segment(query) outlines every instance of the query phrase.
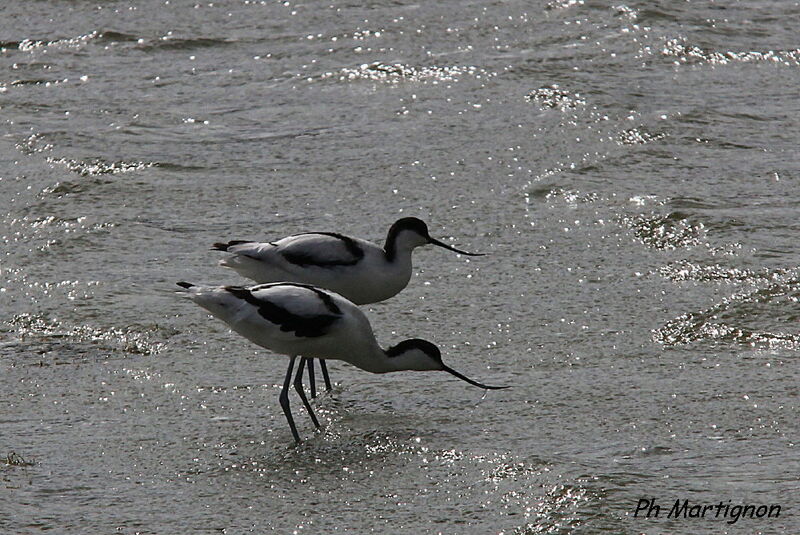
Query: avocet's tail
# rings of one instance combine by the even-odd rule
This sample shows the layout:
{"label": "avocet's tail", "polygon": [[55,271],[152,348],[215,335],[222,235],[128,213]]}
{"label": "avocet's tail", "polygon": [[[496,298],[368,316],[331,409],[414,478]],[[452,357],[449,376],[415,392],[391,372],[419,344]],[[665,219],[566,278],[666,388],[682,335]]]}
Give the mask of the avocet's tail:
{"label": "avocet's tail", "polygon": [[197,288],[197,286],[191,283],[183,281],[182,281],[175,283],[182,288],[181,290],[177,290],[177,293],[183,294],[187,294],[192,292],[192,288]]}
{"label": "avocet's tail", "polygon": [[245,308],[254,306],[239,297],[237,291],[244,288],[232,286],[208,286],[196,285],[192,283],[182,281],[177,283],[180,288],[175,292],[180,296],[192,301],[229,325],[235,330],[242,323],[241,314]]}
{"label": "avocet's tail", "polygon": [[211,288],[202,286],[199,286],[188,282],[183,281],[175,283],[181,288],[175,292],[182,297],[191,299],[196,302],[198,302],[198,297],[203,294],[207,294]]}
{"label": "avocet's tail", "polygon": [[253,242],[246,240],[233,240],[228,242],[217,242],[212,245],[211,250],[226,251],[231,247],[242,244],[249,243]]}
{"label": "avocet's tail", "polygon": [[226,252],[231,254],[219,261],[220,266],[232,269],[242,276],[258,283],[276,282],[287,280],[286,275],[279,266],[275,267],[276,260],[279,265],[282,257],[275,254],[275,244],[267,242],[258,242],[234,240],[226,243],[215,243],[212,249]]}

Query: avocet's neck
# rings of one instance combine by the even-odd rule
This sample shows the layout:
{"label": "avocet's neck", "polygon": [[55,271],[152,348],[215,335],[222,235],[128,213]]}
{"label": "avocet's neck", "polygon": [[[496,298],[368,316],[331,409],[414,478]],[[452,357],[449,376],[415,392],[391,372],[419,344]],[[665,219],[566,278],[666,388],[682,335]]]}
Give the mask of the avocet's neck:
{"label": "avocet's neck", "polygon": [[419,351],[410,351],[399,355],[390,357],[386,355],[385,364],[387,368],[387,372],[394,371],[426,371],[441,370],[441,365],[432,360],[429,356]]}
{"label": "avocet's neck", "polygon": [[429,240],[415,231],[406,229],[398,230],[393,227],[388,233],[384,247],[385,254],[388,261],[392,263],[396,262],[405,263],[410,263],[412,253],[414,248],[427,244]]}
{"label": "avocet's neck", "polygon": [[384,351],[379,349],[366,361],[362,359],[348,361],[367,371],[375,373],[385,373],[397,371],[444,371],[472,385],[486,389],[496,389],[509,388],[505,386],[489,386],[473,380],[445,365],[442,361],[440,350],[433,343],[420,339],[407,339]]}
{"label": "avocet's neck", "polygon": [[340,358],[361,369],[373,373],[384,373],[414,370],[419,371],[442,370],[443,367],[438,349],[428,342],[417,340],[406,340],[386,350],[381,349],[375,341],[364,346],[360,346],[357,351],[348,351]]}
{"label": "avocet's neck", "polygon": [[417,339],[403,341],[373,357],[375,365],[374,373],[385,373],[399,371],[427,371],[442,370],[443,366],[438,348],[429,342]]}

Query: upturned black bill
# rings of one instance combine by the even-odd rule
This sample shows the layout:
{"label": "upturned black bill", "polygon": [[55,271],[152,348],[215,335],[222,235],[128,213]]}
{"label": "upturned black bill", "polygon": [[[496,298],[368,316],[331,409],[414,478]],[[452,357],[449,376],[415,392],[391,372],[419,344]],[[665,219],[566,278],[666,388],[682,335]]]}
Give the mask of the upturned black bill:
{"label": "upturned black bill", "polygon": [[434,238],[429,237],[429,242],[434,245],[444,248],[457,253],[469,256],[484,256],[486,253],[471,253],[463,251],[451,246],[444,243]]}
{"label": "upturned black bill", "polygon": [[503,389],[511,387],[509,386],[488,386],[473,380],[469,378],[447,366],[445,366],[441,369],[455,376],[460,379],[469,383],[475,386],[485,389]]}

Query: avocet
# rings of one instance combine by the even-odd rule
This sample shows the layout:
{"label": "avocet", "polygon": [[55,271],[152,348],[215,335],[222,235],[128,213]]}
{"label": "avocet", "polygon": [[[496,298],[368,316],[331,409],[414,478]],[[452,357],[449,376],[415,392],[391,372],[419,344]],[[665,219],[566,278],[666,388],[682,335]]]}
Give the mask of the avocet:
{"label": "avocet", "polygon": [[409,370],[424,371],[444,371],[464,381],[484,389],[497,389],[506,387],[488,386],[473,380],[445,365],[442,361],[440,350],[433,343],[419,339],[405,340],[386,350],[382,349],[376,340],[369,322],[364,314],[354,303],[331,291],[300,283],[271,283],[246,287],[238,286],[199,286],[186,282],[179,282],[179,292],[223,321],[233,330],[258,345],[277,353],[289,356],[289,365],[279,399],[295,440],[300,440],[290,409],[288,395],[294,366],[297,356],[301,358],[294,380],[294,387],[316,427],[321,427],[302,389],[302,372],[307,361],[313,358],[342,360],[371,373],[383,373]]}
{"label": "avocet", "polygon": [[[396,221],[390,228],[383,247],[367,241],[331,232],[315,232],[292,235],[275,241],[263,242],[237,240],[212,244],[212,249],[232,253],[229,257],[220,261],[220,265],[230,268],[257,283],[267,283],[288,281],[301,283],[332,290],[358,305],[378,302],[391,298],[407,286],[412,272],[412,252],[417,247],[430,244],[467,256],[482,256],[482,253],[469,253],[446,244],[430,236],[426,223],[416,217],[406,217]],[[311,395],[315,398],[316,392],[312,361],[308,360]],[[332,388],[325,362],[321,359],[320,364],[327,390]]]}

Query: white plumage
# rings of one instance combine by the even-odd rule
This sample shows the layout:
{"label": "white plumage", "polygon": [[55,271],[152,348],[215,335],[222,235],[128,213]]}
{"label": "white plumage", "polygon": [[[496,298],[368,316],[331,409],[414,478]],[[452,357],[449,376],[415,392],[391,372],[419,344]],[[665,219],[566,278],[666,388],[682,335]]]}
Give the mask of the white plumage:
{"label": "white plumage", "polygon": [[[459,250],[431,237],[426,224],[418,218],[407,217],[397,220],[390,228],[383,248],[365,240],[328,232],[307,233],[290,236],[271,242],[260,242],[236,240],[225,243],[215,243],[212,248],[232,254],[219,263],[258,283],[267,283],[289,281],[307,284],[331,290],[360,305],[382,301],[391,298],[407,286],[412,272],[412,252],[416,247],[431,244],[465,255],[476,256],[480,255]],[[312,359],[308,361],[311,395],[316,398],[316,385]],[[321,358],[320,365],[328,391],[331,385],[325,361]]]}
{"label": "white plumage", "polygon": [[440,351],[434,344],[420,339],[406,340],[386,350],[380,348],[365,314],[353,303],[332,291],[297,283],[272,283],[246,287],[236,286],[198,286],[181,281],[181,293],[229,325],[233,330],[260,346],[275,352],[290,356],[290,362],[280,399],[295,439],[299,439],[288,405],[288,390],[296,356],[303,357],[293,384],[316,426],[320,427],[302,390],[301,377],[306,361],[312,358],[342,360],[371,373],[382,373],[407,370],[428,371],[445,371],[471,384],[487,389],[504,388],[484,385],[466,377],[442,363]]}
{"label": "white plumage", "polygon": [[214,244],[213,248],[231,253],[221,264],[258,283],[289,281],[303,283],[331,290],[360,305],[386,300],[400,292],[409,282],[412,270],[412,253],[414,248],[428,244],[433,244],[461,254],[475,256],[480,255],[459,250],[431,237],[426,224],[417,218],[408,217],[399,220],[389,229],[384,248],[364,240],[326,232],[293,235],[273,242],[234,241]]}

